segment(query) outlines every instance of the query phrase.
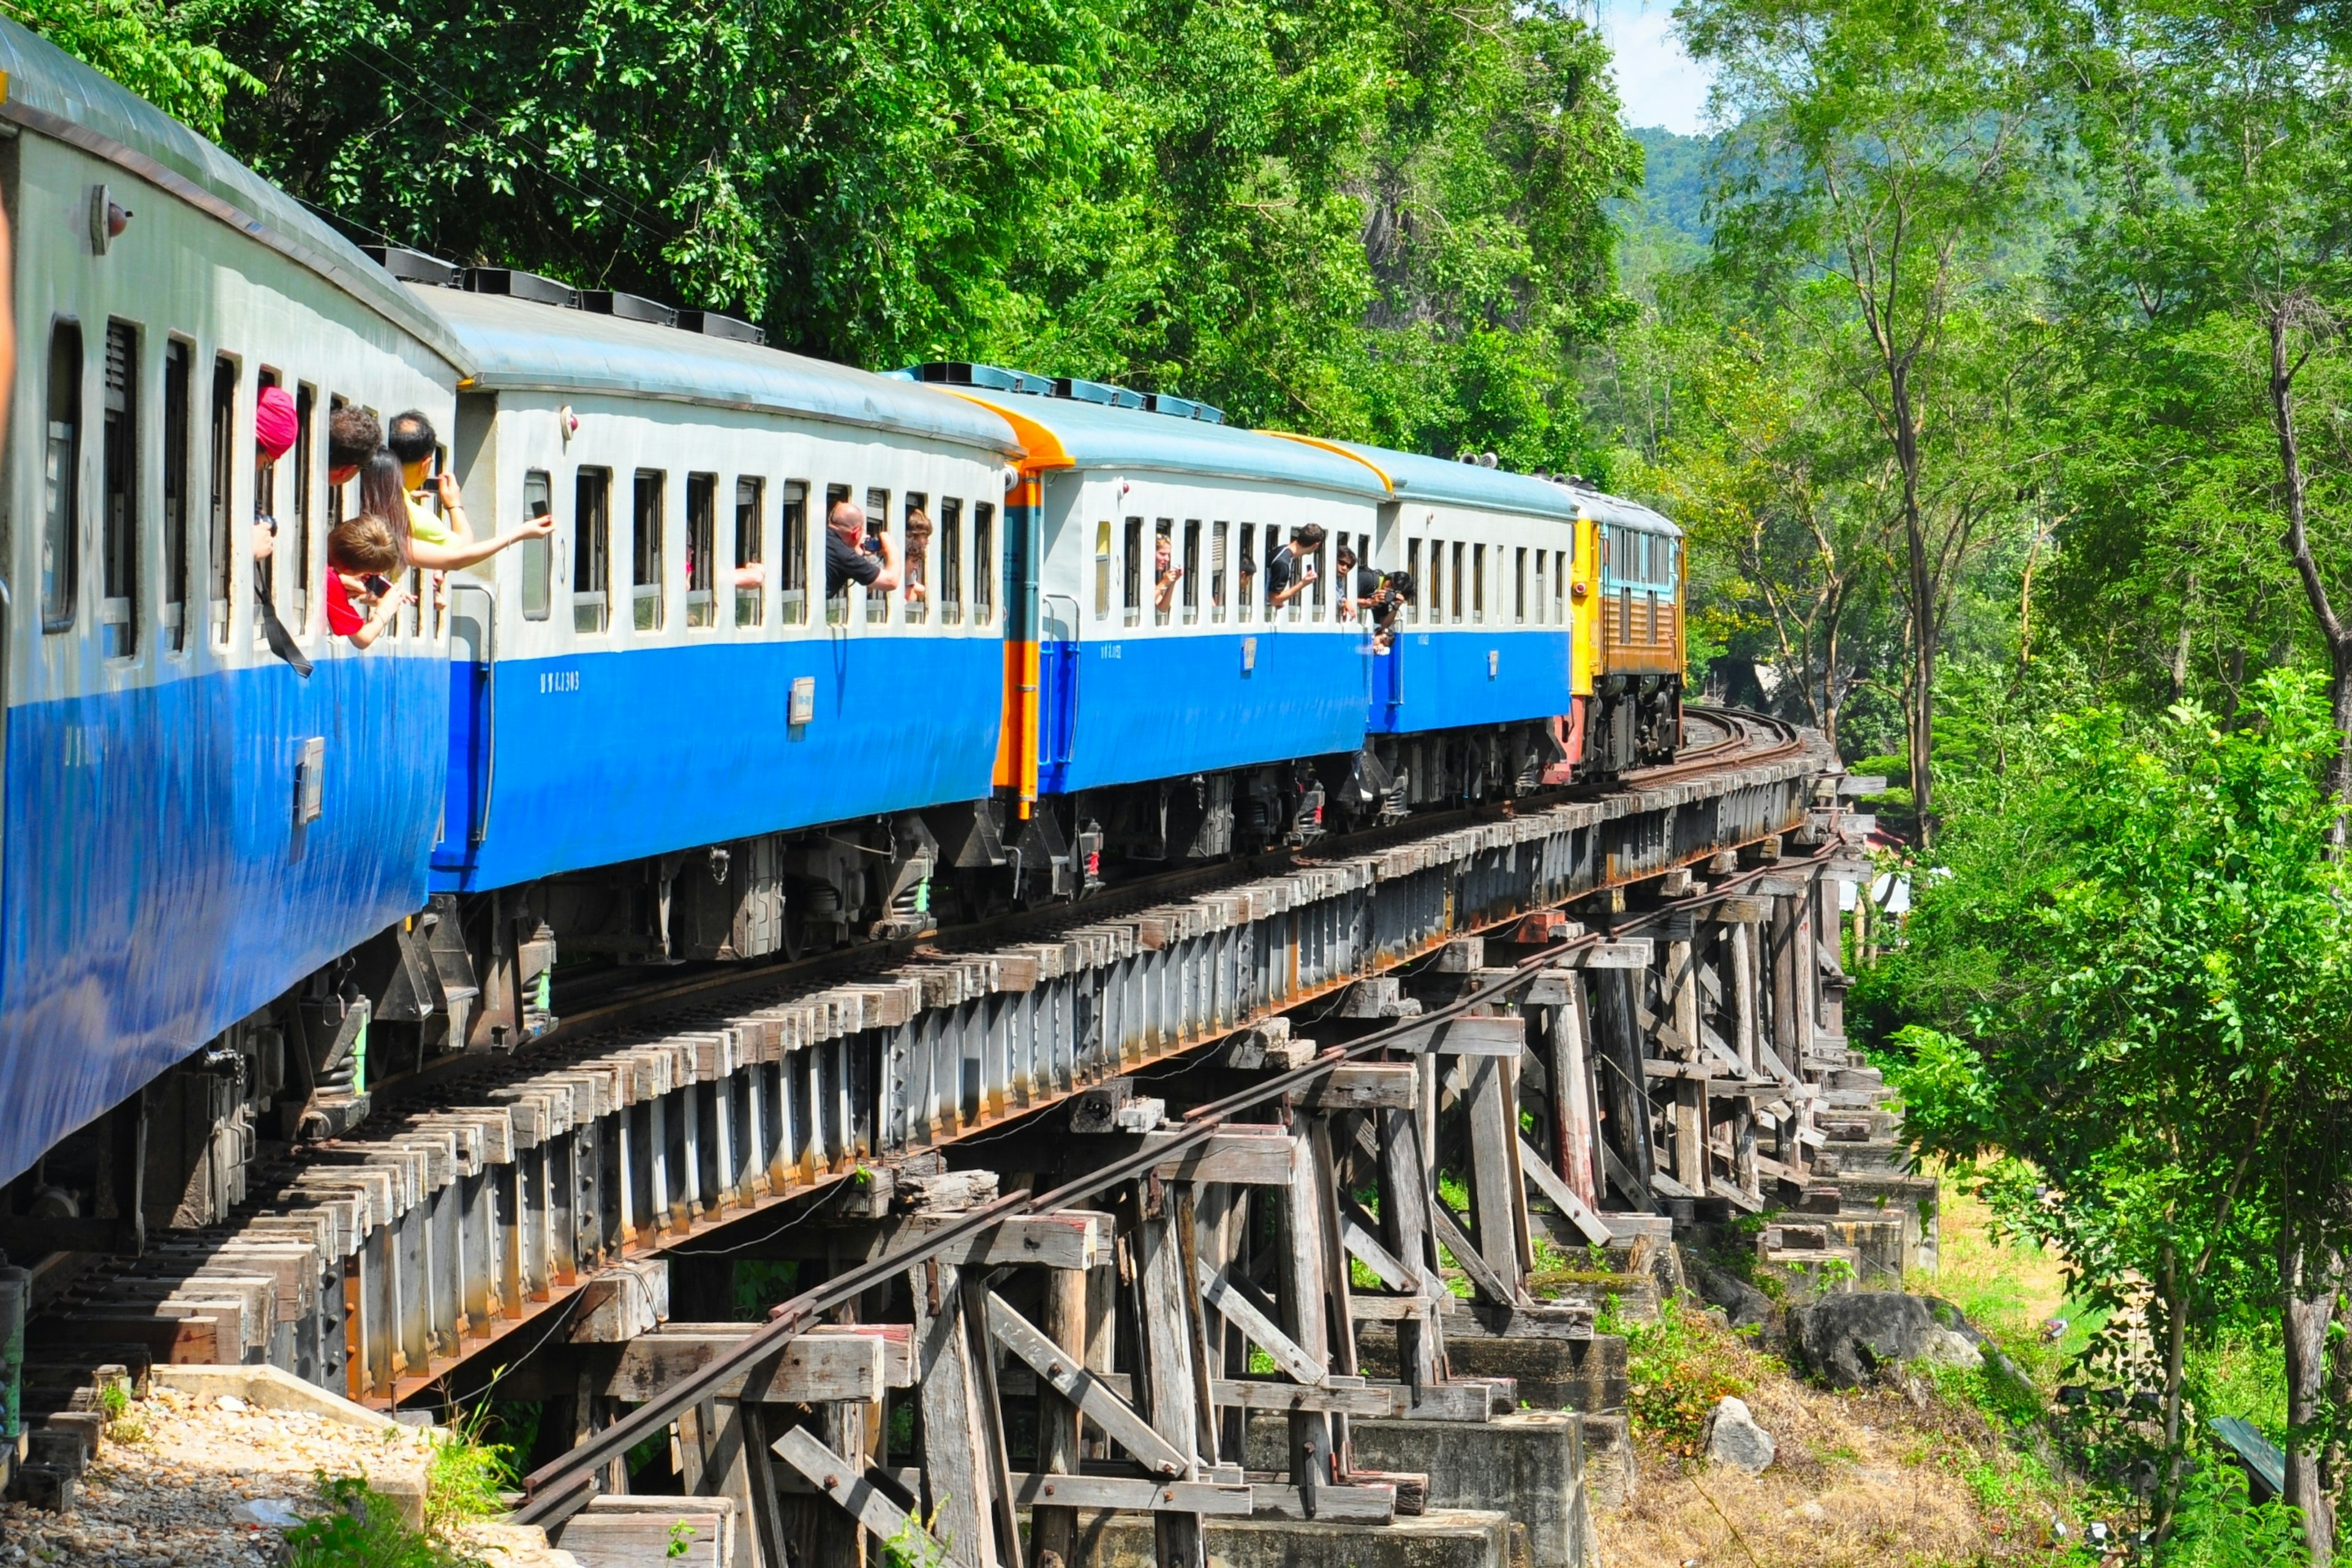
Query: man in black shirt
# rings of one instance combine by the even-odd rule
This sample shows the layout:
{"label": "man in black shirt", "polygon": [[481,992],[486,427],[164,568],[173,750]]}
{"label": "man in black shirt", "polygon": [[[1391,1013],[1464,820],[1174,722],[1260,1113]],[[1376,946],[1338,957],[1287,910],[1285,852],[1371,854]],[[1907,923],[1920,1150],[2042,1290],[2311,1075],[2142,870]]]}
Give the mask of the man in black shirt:
{"label": "man in black shirt", "polygon": [[829,598],[845,595],[847,584],[855,581],[872,593],[886,593],[898,587],[897,563],[888,534],[876,536],[876,551],[866,549],[865,515],[860,508],[845,500],[835,503],[828,512],[825,547],[826,563],[826,594]]}
{"label": "man in black shirt", "polygon": [[1279,608],[1297,597],[1317,578],[1311,558],[1323,543],[1326,533],[1320,525],[1309,523],[1297,531],[1284,549],[1277,551],[1267,565],[1265,573],[1269,608]]}
{"label": "man in black shirt", "polygon": [[1353,546],[1342,545],[1335,558],[1339,571],[1339,615],[1343,620],[1353,619],[1357,609],[1370,600],[1377,591],[1381,581],[1380,574],[1367,566],[1360,566]]}

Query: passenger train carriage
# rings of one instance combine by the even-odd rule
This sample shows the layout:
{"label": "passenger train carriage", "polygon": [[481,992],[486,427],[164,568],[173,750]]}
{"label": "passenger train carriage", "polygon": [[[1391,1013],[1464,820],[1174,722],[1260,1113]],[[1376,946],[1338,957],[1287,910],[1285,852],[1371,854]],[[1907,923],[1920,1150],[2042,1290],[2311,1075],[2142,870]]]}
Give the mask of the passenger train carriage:
{"label": "passenger train carriage", "polygon": [[[441,806],[447,647],[415,615],[366,657],[326,636],[317,592],[328,515],[323,424],[335,399],[446,418],[467,358],[450,331],[331,229],[184,127],[16,26],[0,21],[0,193],[15,231],[17,361],[5,453],[5,811],[0,835],[0,1179],[27,1171],[58,1137],[118,1105],[312,972],[421,909]],[[314,670],[307,679],[270,650],[257,629],[253,519],[263,510],[279,521],[270,581],[277,611]],[[296,449],[272,467],[257,468],[252,419],[258,387],[271,382],[293,393],[303,422]],[[275,1087],[285,1060],[274,1038],[215,1057],[221,1080]],[[201,1118],[189,1161],[217,1174],[210,1118]],[[60,1181],[37,1212],[60,1216],[80,1206]]]}
{"label": "passenger train carriage", "polygon": [[[0,929],[0,1247],[134,1245],[140,1225],[213,1221],[265,1142],[331,1133],[369,1113],[371,1088],[445,1053],[518,1049],[562,1011],[554,971],[782,957],[1085,894],[1121,877],[1618,772],[1673,754],[1680,711],[1682,547],[1665,519],[1580,485],[1313,437],[1234,429],[1200,404],[984,366],[933,364],[881,376],[766,349],[744,322],[391,248],[362,254],[194,134],[1,21],[0,194],[16,230],[19,359],[6,459],[5,784]],[[324,534],[352,501],[326,480],[325,419],[340,400],[433,419],[478,536],[551,512],[555,531],[416,587],[420,603],[365,654],[323,631]],[[914,514],[930,521],[921,591],[826,590],[824,516],[847,499],[905,553]],[[1339,549],[1418,585],[1385,638],[1345,598]],[[254,399],[272,381],[295,395],[302,435],[280,462],[256,462]],[[1289,605],[1268,603],[1268,563],[1310,522],[1325,530],[1313,584]],[[304,679],[264,637],[265,591],[312,673]],[[1154,563],[1162,542],[1182,575],[1161,608]],[[278,520],[270,563],[257,566],[257,513]]]}

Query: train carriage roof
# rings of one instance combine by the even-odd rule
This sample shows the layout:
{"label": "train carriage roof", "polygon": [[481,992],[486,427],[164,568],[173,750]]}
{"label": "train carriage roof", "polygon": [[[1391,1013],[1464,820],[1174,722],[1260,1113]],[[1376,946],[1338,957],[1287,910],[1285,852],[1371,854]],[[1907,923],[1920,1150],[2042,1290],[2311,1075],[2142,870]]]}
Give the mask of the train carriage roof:
{"label": "train carriage roof", "polygon": [[1577,481],[1543,479],[1532,475],[1355,443],[1284,433],[1288,439],[1349,455],[1378,472],[1396,500],[1445,503],[1573,521],[1583,516],[1608,524],[1679,536],[1680,529],[1654,510]]}
{"label": "train carriage roof", "polygon": [[971,403],[934,389],[788,352],[651,323],[506,296],[410,285],[447,320],[476,361],[478,388],[596,394],[783,413],[978,447],[1003,457],[1021,449],[1009,423]]}
{"label": "train carriage roof", "polygon": [[1385,500],[1386,489],[1364,464],[1325,447],[1277,438],[1265,433],[1141,410],[1116,408],[1072,398],[1040,396],[959,384],[955,394],[1003,413],[1020,432],[1030,465],[1036,468],[1175,472],[1204,478],[1291,484],[1357,498]]}
{"label": "train carriage roof", "polygon": [[[318,274],[432,349],[461,374],[470,368],[464,351],[446,326],[330,226],[200,134],[13,21],[0,16],[0,71],[6,72],[0,117],[31,132],[64,142],[162,188]],[[136,225],[120,245],[137,244]]]}

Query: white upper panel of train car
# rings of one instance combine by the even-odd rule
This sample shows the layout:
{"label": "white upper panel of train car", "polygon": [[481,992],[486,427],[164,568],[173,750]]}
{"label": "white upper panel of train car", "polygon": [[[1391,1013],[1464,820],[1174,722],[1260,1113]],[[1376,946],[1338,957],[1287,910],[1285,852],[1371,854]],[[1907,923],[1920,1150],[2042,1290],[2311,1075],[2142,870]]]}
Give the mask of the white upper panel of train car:
{"label": "white upper panel of train car", "polygon": [[597,313],[504,296],[412,285],[418,299],[444,315],[478,363],[469,391],[530,390],[559,394],[605,395],[773,412],[1013,454],[1019,447],[1007,423],[967,401],[927,387],[787,352]]}
{"label": "white upper panel of train car", "polygon": [[1661,534],[1679,539],[1684,532],[1675,522],[1645,505],[1604,492],[1591,486],[1574,481],[1559,481],[1554,486],[1570,497],[1581,515],[1612,527]]}
{"label": "white upper panel of train car", "polygon": [[462,373],[469,367],[465,353],[447,328],[330,226],[194,131],[14,22],[0,17],[0,69],[6,72],[5,101],[0,103],[0,118],[77,147],[190,203],[325,278],[433,348]]}
{"label": "white upper panel of train car", "polygon": [[1572,522],[1578,515],[1575,499],[1560,487],[1530,475],[1346,441],[1319,442],[1311,437],[1294,437],[1313,444],[1324,445],[1359,458],[1381,475],[1396,500],[1469,507],[1490,512],[1508,512]]}
{"label": "white upper panel of train car", "polygon": [[1310,443],[1284,440],[1264,433],[1139,410],[1113,408],[1076,399],[1041,396],[961,385],[955,392],[996,408],[1032,428],[1022,431],[1031,463],[1038,468],[1167,472],[1193,478],[1280,483],[1361,499],[1383,500],[1387,491],[1363,464]]}

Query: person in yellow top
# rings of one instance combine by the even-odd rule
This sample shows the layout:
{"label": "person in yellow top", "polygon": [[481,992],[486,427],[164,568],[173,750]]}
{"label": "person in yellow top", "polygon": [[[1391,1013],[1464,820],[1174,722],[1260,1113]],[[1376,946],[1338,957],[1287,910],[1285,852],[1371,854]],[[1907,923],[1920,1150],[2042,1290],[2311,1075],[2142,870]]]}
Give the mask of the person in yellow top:
{"label": "person in yellow top", "polygon": [[[445,469],[428,485],[428,469],[438,440],[426,415],[412,409],[394,416],[386,432],[385,445],[401,465],[407,500],[410,540],[408,557],[415,566],[440,573],[468,567],[526,538],[551,535],[555,521],[550,513],[530,518],[516,528],[483,540],[475,540],[468,524],[457,479]],[[420,494],[437,501],[442,514],[436,517],[431,500],[419,502]]]}

